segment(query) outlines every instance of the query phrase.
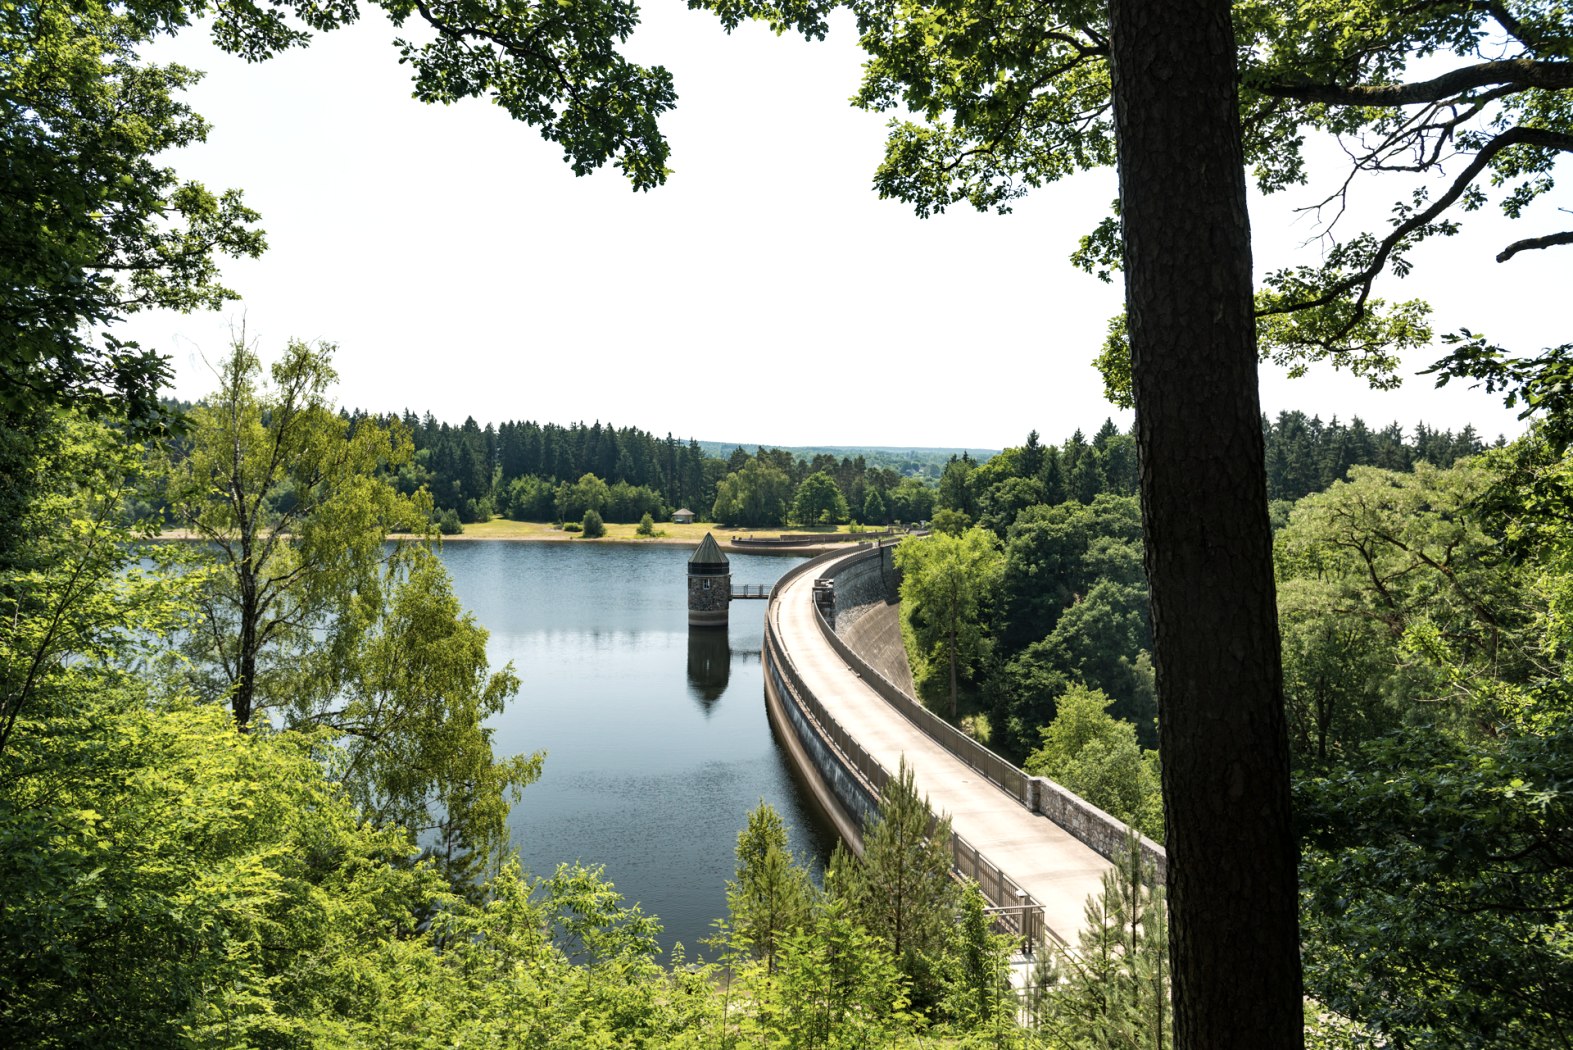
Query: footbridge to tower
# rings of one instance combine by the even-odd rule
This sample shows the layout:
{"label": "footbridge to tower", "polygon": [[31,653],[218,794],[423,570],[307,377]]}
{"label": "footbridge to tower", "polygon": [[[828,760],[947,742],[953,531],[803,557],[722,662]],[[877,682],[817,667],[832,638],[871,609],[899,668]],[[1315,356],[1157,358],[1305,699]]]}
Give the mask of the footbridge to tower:
{"label": "footbridge to tower", "polygon": [[[1071,942],[1082,925],[1085,899],[1100,889],[1102,875],[1125,847],[1126,825],[1048,780],[1027,774],[929,711],[911,695],[911,680],[901,653],[895,596],[894,544],[863,545],[852,551],[834,551],[793,567],[772,589],[767,606],[763,650],[766,704],[772,722],[821,807],[853,850],[861,852],[863,830],[876,813],[879,793],[904,759],[934,811],[951,816],[953,866],[958,874],[975,878],[1004,925],[1025,937],[1027,945]],[[1144,838],[1141,846],[1162,876],[1165,860],[1162,847]]]}

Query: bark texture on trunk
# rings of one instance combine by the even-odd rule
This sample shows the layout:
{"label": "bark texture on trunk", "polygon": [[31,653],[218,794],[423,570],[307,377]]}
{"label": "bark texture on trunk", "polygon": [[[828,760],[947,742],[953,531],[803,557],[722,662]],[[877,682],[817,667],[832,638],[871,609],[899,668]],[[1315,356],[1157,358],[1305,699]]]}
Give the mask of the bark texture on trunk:
{"label": "bark texture on trunk", "polygon": [[1228,0],[1109,0],[1129,321],[1147,568],[1151,588],[1167,844],[1176,1045],[1181,1050],[1276,1050],[1303,1046],[1297,907],[1297,849],[1291,826],[1288,762],[1258,392],[1249,228],[1238,118],[1234,41]]}

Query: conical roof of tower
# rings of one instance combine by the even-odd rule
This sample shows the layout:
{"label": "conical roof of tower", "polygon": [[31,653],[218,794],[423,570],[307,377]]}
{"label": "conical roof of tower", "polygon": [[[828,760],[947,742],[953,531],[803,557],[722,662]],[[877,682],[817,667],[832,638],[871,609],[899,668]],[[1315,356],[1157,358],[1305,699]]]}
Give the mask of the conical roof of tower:
{"label": "conical roof of tower", "polygon": [[705,566],[729,566],[729,559],[722,551],[711,533],[707,532],[697,549],[689,560],[690,567]]}

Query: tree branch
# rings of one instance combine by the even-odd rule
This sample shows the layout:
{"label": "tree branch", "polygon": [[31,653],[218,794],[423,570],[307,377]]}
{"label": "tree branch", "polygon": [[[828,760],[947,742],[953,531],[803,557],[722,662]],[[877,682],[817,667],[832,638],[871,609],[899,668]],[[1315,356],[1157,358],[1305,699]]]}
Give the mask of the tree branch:
{"label": "tree branch", "polygon": [[1485,145],[1442,195],[1428,207],[1399,224],[1380,244],[1367,266],[1330,286],[1323,294],[1311,300],[1274,306],[1258,312],[1258,316],[1278,315],[1328,305],[1353,289],[1360,288],[1358,306],[1362,310],[1376,276],[1382,272],[1392,254],[1408,235],[1432,221],[1459,199],[1468,187],[1499,153],[1517,144],[1573,152],[1573,134],[1519,126],[1502,132]]}
{"label": "tree branch", "polygon": [[1537,88],[1559,90],[1573,87],[1573,62],[1514,59],[1486,62],[1458,69],[1428,81],[1406,84],[1344,86],[1330,83],[1262,84],[1255,87],[1264,95],[1289,98],[1304,102],[1370,107],[1393,107],[1442,101],[1472,89],[1493,85],[1512,85],[1520,89]]}
{"label": "tree branch", "polygon": [[1573,231],[1565,231],[1559,233],[1551,234],[1540,237],[1524,239],[1512,243],[1496,256],[1496,261],[1500,263],[1505,262],[1521,251],[1530,250],[1536,250],[1559,245],[1573,244]]}

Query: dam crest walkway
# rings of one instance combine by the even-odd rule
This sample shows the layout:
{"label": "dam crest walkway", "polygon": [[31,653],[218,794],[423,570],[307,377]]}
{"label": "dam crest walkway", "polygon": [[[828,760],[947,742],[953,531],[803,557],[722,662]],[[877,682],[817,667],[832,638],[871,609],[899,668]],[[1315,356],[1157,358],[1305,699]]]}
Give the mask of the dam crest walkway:
{"label": "dam crest walkway", "polygon": [[[1083,923],[1086,898],[1100,891],[1102,878],[1124,841],[1124,826],[1049,781],[1027,775],[922,708],[839,638],[815,600],[816,582],[841,578],[874,564],[888,576],[891,547],[865,546],[857,551],[828,554],[796,567],[776,585],[767,608],[764,652],[767,707],[793,758],[841,832],[860,851],[861,832],[885,779],[894,775],[903,759],[933,810],[952,819],[954,870],[977,879],[990,903],[1002,909],[1008,926],[1033,941],[1073,943]],[[1144,840],[1144,852],[1161,865],[1162,847]],[[891,605],[864,613],[894,617],[897,607]]]}

